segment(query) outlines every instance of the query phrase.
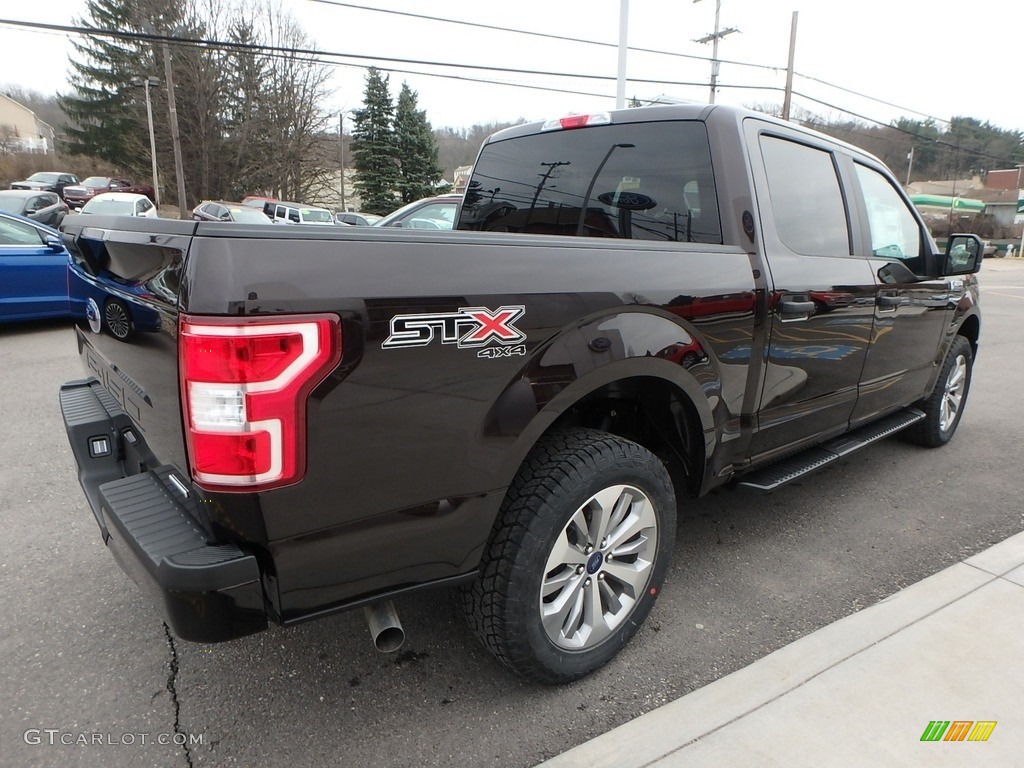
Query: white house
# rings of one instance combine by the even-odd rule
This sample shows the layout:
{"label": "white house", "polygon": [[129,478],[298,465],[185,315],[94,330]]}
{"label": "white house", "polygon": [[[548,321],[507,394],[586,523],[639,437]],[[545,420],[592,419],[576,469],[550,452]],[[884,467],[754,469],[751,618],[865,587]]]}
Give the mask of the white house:
{"label": "white house", "polygon": [[55,132],[53,127],[37,117],[33,111],[8,96],[0,93],[0,152],[10,152],[15,151],[48,154],[54,151]]}

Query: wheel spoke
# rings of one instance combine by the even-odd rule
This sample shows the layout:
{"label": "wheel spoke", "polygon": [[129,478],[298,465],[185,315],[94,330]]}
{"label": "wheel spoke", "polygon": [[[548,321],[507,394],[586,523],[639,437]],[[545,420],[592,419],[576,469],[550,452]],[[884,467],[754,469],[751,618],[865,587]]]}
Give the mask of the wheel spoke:
{"label": "wheel spoke", "polygon": [[583,591],[585,598],[585,605],[583,625],[581,629],[581,642],[587,644],[591,644],[599,642],[609,635],[612,629],[605,617],[605,613],[601,598],[601,592],[598,580],[591,580],[590,585],[585,587]]}
{"label": "wheel spoke", "polygon": [[598,582],[602,600],[603,603],[611,614],[616,615],[622,610],[623,605],[620,597],[606,578]]}
{"label": "wheel spoke", "polygon": [[629,563],[614,561],[606,564],[605,569],[606,576],[618,582],[625,589],[619,590],[619,594],[626,594],[635,600],[639,598],[640,593],[647,584],[648,572],[651,566],[650,562],[643,560],[638,560],[634,563]]}
{"label": "wheel spoke", "polygon": [[570,629],[577,624],[583,609],[583,594],[581,588],[584,576],[577,576],[575,581],[570,580],[569,584],[564,588],[558,598],[550,603],[542,604],[542,620],[546,631],[551,639],[571,637]]}
{"label": "wheel spoke", "polygon": [[548,573],[562,565],[582,565],[586,563],[587,555],[571,542],[567,531],[563,531],[556,541],[550,553],[545,566],[545,572]]}
{"label": "wheel spoke", "polygon": [[546,598],[560,591],[570,584],[574,577],[578,575],[574,568],[564,567],[554,574],[545,578],[541,590],[542,597]]}
{"label": "wheel spoke", "polygon": [[641,535],[628,540],[621,545],[613,549],[611,553],[616,559],[627,559],[635,555],[640,555],[648,551],[651,543],[650,539],[646,536]]}
{"label": "wheel spoke", "polygon": [[626,552],[619,550],[624,545],[629,544],[634,537],[643,530],[654,526],[655,522],[652,508],[645,499],[634,504],[629,516],[615,529],[607,537],[609,549],[617,556]]}
{"label": "wheel spoke", "polygon": [[586,506],[591,510],[590,524],[588,532],[591,546],[598,547],[606,535],[610,522],[615,510],[622,499],[624,493],[621,487],[614,487],[605,489],[594,496]]}

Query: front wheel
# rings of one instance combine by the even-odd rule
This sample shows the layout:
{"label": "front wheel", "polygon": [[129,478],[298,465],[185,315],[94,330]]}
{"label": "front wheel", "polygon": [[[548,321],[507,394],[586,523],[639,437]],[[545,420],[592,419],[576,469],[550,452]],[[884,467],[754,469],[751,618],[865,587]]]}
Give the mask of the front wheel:
{"label": "front wheel", "polygon": [[486,647],[506,666],[526,678],[547,684],[575,680],[604,665],[625,645],[646,618],[661,587],[675,538],[676,513],[672,483],[662,462],[642,446],[611,434],[585,429],[576,429],[547,436],[530,454],[511,485],[482,561],[478,580],[463,590],[467,619]]}
{"label": "front wheel", "polygon": [[926,413],[925,418],[906,430],[904,434],[909,441],[927,447],[938,447],[946,444],[953,436],[962,416],[970,386],[973,364],[973,352],[969,341],[962,336],[957,336],[948,350],[932,393],[917,405]]}

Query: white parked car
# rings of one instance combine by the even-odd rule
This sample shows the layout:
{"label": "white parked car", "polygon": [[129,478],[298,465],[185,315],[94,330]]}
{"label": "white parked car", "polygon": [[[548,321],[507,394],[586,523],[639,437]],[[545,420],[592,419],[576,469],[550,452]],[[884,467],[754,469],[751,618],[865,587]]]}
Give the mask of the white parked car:
{"label": "white parked car", "polygon": [[149,198],[142,194],[110,192],[96,195],[85,204],[79,213],[88,214],[120,215],[157,218],[157,210]]}

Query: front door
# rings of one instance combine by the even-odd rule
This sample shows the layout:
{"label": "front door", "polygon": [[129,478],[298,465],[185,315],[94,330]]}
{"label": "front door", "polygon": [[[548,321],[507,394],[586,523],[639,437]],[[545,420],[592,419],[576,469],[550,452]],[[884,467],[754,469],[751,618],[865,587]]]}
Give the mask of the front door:
{"label": "front door", "polygon": [[854,167],[870,235],[870,264],[877,281],[874,337],[868,353],[853,421],[860,422],[892,410],[895,405],[910,403],[924,396],[932,376],[940,362],[940,347],[948,314],[960,293],[948,279],[927,278],[927,239],[917,216],[891,179],[879,170],[858,162]]}

